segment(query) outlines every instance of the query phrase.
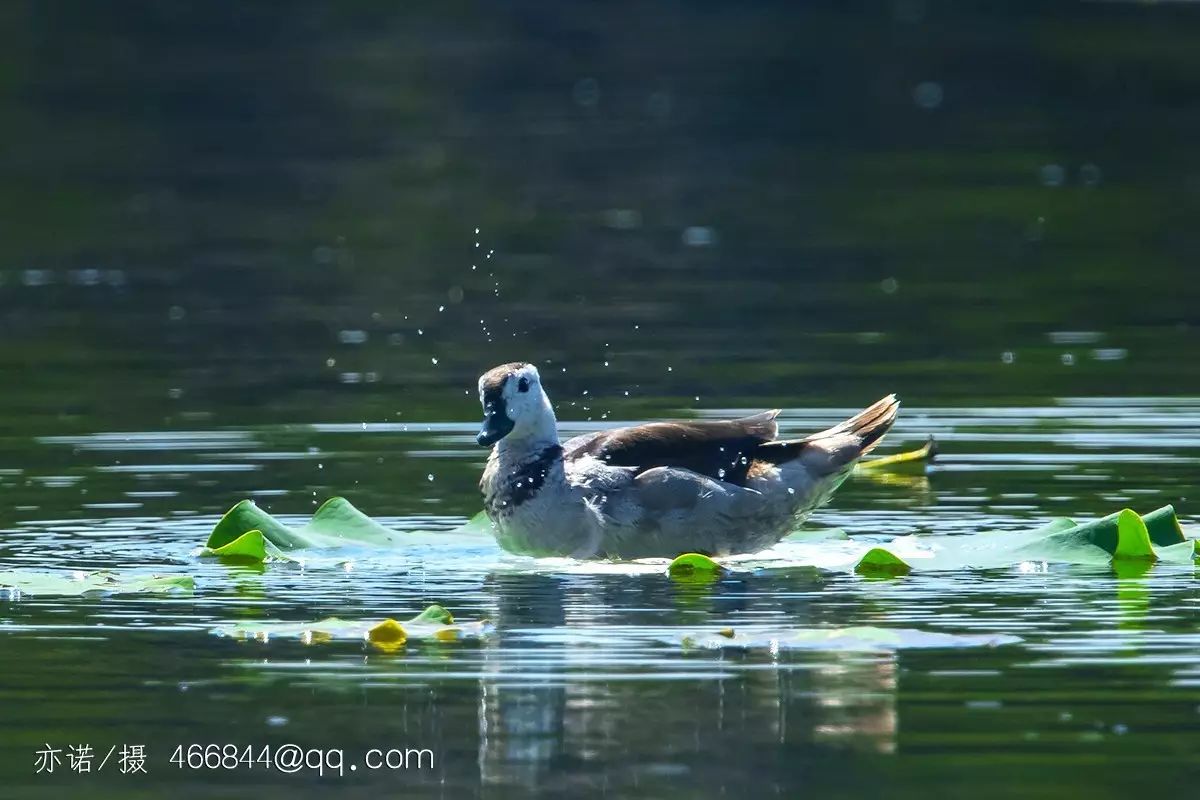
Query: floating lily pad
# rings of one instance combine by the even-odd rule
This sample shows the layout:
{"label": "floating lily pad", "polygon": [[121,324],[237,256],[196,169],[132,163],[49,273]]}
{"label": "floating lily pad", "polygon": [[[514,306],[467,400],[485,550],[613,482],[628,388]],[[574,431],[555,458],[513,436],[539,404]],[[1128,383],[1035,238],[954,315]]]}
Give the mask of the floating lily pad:
{"label": "floating lily pad", "polygon": [[410,622],[416,624],[431,624],[450,625],[454,623],[454,619],[451,613],[443,607],[436,604],[429,606],[417,616],[413,618]]}
{"label": "floating lily pad", "polygon": [[[230,509],[217,523],[199,554],[237,563],[260,563],[265,560],[292,560],[291,552],[306,549],[326,549],[355,546],[375,548],[396,548],[412,539],[418,532],[401,532],[389,529],[364,514],[343,497],[334,497],[323,504],[306,525],[295,527],[284,524],[249,500],[243,500]],[[491,524],[485,513],[481,512],[453,532],[474,534],[487,532]]]}
{"label": "floating lily pad", "polygon": [[389,618],[369,629],[365,638],[374,645],[386,650],[396,649],[407,643],[408,633],[402,625],[394,620]]}
{"label": "floating lily pad", "polygon": [[1197,555],[1196,540],[1184,537],[1172,507],[1166,506],[1139,518],[1132,510],[1124,514],[1125,537],[1122,545],[1121,512],[1082,525],[1063,517],[1031,530],[952,535],[922,534],[901,536],[883,543],[858,540],[809,542],[800,537],[789,537],[764,553],[721,560],[729,570],[756,570],[808,566],[831,571],[855,571],[870,577],[886,576],[885,563],[902,572],[895,560],[915,571],[1007,568],[1026,562],[1038,562],[1121,567],[1122,574],[1129,574],[1129,562],[1191,564]]}
{"label": "floating lily pad", "polygon": [[1134,511],[1127,509],[1090,522],[1070,527],[1060,524],[1046,536],[1024,543],[1020,549],[1021,554],[1048,561],[1068,561],[1079,560],[1083,563],[1115,559],[1141,559],[1151,561],[1159,560],[1160,553],[1170,561],[1190,560],[1194,550],[1194,542],[1183,538],[1173,507],[1167,505],[1140,518]]}
{"label": "floating lily pad", "polygon": [[899,557],[880,547],[876,547],[868,551],[856,565],[854,571],[859,574],[869,577],[896,577],[906,575],[911,572],[911,567]]}
{"label": "floating lily pad", "polygon": [[395,546],[401,542],[401,535],[381,525],[360,512],[345,498],[335,497],[324,503],[315,513],[309,523],[299,528],[290,527],[280,522],[249,500],[241,501],[227,512],[217,524],[206,543],[206,547],[214,554],[252,531],[259,531],[266,542],[284,551],[308,548],[325,548],[354,544],[380,547]]}
{"label": "floating lily pad", "polygon": [[193,591],[195,586],[193,577],[184,575],[122,575],[107,571],[67,573],[51,573],[27,571],[0,571],[0,593],[7,589],[9,595],[56,596],[77,596],[94,593],[119,594],[148,592],[159,593],[174,591]]}
{"label": "floating lily pad", "polygon": [[383,649],[395,649],[411,640],[429,640],[445,642],[481,638],[491,632],[491,624],[485,620],[457,623],[446,609],[438,605],[430,605],[421,614],[402,622],[390,618],[372,621],[346,620],[334,617],[310,622],[244,622],[216,629],[215,635],[266,642],[273,638],[298,639],[306,644],[322,643],[334,640],[365,641]]}
{"label": "floating lily pad", "polygon": [[1129,509],[1125,509],[1118,513],[1118,540],[1113,553],[1113,559],[1156,561],[1157,557],[1154,551],[1146,523],[1136,513]]}
{"label": "floating lily pad", "polygon": [[937,446],[935,441],[931,436],[924,446],[915,450],[902,452],[890,455],[858,462],[855,470],[866,471],[894,467],[904,464],[915,464],[933,461],[937,454]]}
{"label": "floating lily pad", "polygon": [[[215,548],[205,547],[202,551],[202,555],[218,557],[225,561],[233,563],[258,563],[264,561],[269,555],[267,540],[260,530],[255,529],[241,535],[225,544]],[[279,551],[273,545],[269,545],[272,550]]]}
{"label": "floating lily pad", "polygon": [[801,628],[769,629],[753,628],[748,630],[722,629],[709,633],[687,634],[679,638],[678,642],[687,648],[765,650],[887,651],[920,648],[992,647],[1020,642],[1019,637],[1003,634],[981,635],[966,635],[907,629],[863,626],[840,628]]}

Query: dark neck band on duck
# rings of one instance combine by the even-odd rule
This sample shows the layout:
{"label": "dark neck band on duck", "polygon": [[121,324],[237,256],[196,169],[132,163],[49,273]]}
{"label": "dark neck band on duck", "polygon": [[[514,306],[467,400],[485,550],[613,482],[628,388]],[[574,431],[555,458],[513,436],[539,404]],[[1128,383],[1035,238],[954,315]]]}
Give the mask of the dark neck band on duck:
{"label": "dark neck band on duck", "polygon": [[563,454],[563,448],[556,444],[541,449],[533,458],[513,467],[502,474],[493,493],[484,499],[490,508],[502,507],[505,503],[511,508],[522,504],[534,496],[543,486],[550,471]]}

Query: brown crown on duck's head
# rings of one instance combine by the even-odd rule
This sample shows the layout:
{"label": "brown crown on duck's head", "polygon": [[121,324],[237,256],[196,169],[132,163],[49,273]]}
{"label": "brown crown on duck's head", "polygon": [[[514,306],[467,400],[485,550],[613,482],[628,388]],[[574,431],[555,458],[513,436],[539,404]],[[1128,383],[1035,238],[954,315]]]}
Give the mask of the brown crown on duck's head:
{"label": "brown crown on duck's head", "polygon": [[[510,416],[505,395],[505,387],[510,377],[530,366],[527,362],[511,362],[490,369],[481,376],[478,383],[480,398],[485,413],[482,427],[476,438],[481,446],[489,447],[511,432],[515,426],[515,420]],[[520,391],[526,391],[523,386]]]}
{"label": "brown crown on duck's head", "polygon": [[502,394],[505,382],[512,374],[528,366],[528,362],[511,362],[493,368],[484,373],[479,379],[479,389],[482,398],[486,398],[490,395],[498,397]]}

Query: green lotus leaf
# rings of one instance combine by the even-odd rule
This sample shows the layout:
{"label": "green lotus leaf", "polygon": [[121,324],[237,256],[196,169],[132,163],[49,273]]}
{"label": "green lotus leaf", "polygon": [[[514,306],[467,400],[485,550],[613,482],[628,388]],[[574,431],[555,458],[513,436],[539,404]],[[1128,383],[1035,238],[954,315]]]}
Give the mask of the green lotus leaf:
{"label": "green lotus leaf", "polygon": [[434,604],[429,606],[422,612],[410,621],[414,623],[426,623],[448,625],[453,624],[454,619],[450,612],[440,605]]}
{"label": "green lotus leaf", "polygon": [[915,450],[902,452],[890,455],[858,462],[855,466],[856,471],[866,471],[909,464],[924,463],[933,461],[937,454],[937,446],[935,441],[931,436],[924,446]]}
{"label": "green lotus leaf", "polygon": [[1157,557],[1154,551],[1146,523],[1133,510],[1125,509],[1118,513],[1118,540],[1113,553],[1113,559],[1156,561]]}
{"label": "green lotus leaf", "polygon": [[267,547],[268,543],[260,530],[255,529],[247,532],[217,548],[206,547],[202,550],[201,555],[218,557],[223,560],[235,563],[258,563],[264,561],[268,556]]}
{"label": "green lotus leaf", "polygon": [[855,566],[854,571],[858,574],[870,577],[896,577],[909,574],[912,568],[902,559],[883,548],[877,547],[868,551]]}
{"label": "green lotus leaf", "polygon": [[307,525],[301,529],[301,534],[313,540],[325,539],[325,545],[349,543],[379,546],[394,546],[401,543],[402,539],[399,533],[386,528],[361,512],[343,497],[334,497],[322,504]]}
{"label": "green lotus leaf", "polygon": [[683,581],[707,581],[716,580],[725,573],[725,568],[708,556],[697,553],[687,553],[677,557],[667,566],[667,572],[671,578]]}
{"label": "green lotus leaf", "polygon": [[1166,505],[1143,516],[1142,519],[1147,529],[1151,542],[1158,547],[1168,547],[1185,542],[1186,538],[1172,505]]}
{"label": "green lotus leaf", "polygon": [[[243,500],[228,511],[217,524],[206,542],[206,554],[219,555],[227,547],[253,531],[259,531],[264,540],[264,557],[271,554],[270,546],[286,551],[309,548],[326,548],[350,545],[362,545],[376,547],[390,547],[399,545],[402,541],[401,534],[386,528],[365,515],[344,498],[335,497],[324,503],[304,527],[294,528],[281,523],[250,500]],[[252,555],[254,551],[252,538],[238,547],[247,551],[238,555]]]}

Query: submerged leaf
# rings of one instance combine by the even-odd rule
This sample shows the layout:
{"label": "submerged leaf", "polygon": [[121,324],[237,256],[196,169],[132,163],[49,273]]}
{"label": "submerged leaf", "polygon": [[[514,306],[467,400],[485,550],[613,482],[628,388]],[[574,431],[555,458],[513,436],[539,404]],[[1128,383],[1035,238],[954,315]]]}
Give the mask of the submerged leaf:
{"label": "submerged leaf", "polygon": [[1019,637],[1004,634],[984,635],[964,635],[908,629],[863,626],[843,628],[793,628],[771,629],[755,628],[748,631],[728,629],[717,630],[713,633],[686,634],[676,640],[685,646],[715,649],[732,648],[753,650],[762,649],[774,652],[780,650],[883,651],[917,648],[954,648],[1004,645],[1019,642]]}
{"label": "submerged leaf", "polygon": [[92,593],[118,594],[148,592],[193,591],[195,585],[192,576],[177,575],[124,576],[106,571],[68,574],[25,571],[0,571],[0,589],[8,589],[10,595],[44,595],[77,596]]}
{"label": "submerged leaf", "polygon": [[827,541],[844,541],[850,538],[847,532],[841,528],[830,528],[826,529],[799,530],[791,533],[784,539],[788,541],[802,541],[806,542]]}
{"label": "submerged leaf", "polygon": [[272,638],[297,638],[305,644],[323,643],[334,640],[365,641],[384,650],[394,650],[413,639],[426,639],[443,642],[485,637],[492,628],[486,620],[456,624],[448,611],[439,605],[431,605],[415,617],[403,622],[390,618],[379,621],[354,621],[332,617],[312,622],[244,622],[216,629],[216,635],[267,642]]}

